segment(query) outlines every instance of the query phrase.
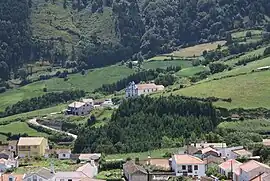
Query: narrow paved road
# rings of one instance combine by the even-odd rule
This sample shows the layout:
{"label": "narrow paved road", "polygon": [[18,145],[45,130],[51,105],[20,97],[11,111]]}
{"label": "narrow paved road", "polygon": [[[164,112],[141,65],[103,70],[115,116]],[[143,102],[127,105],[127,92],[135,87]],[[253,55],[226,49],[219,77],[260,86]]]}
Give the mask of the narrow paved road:
{"label": "narrow paved road", "polygon": [[52,130],[57,132],[66,134],[73,137],[76,141],[77,137],[77,135],[70,133],[55,129],[44,125],[38,123],[36,118],[35,118],[28,120],[28,122],[35,125],[40,126],[47,129]]}

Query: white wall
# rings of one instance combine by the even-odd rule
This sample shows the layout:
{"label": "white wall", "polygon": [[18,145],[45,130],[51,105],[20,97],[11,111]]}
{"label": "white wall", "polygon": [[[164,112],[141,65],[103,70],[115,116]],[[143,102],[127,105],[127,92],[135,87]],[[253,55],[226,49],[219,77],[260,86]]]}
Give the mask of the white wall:
{"label": "white wall", "polygon": [[140,90],[142,89],[138,90],[138,95],[148,94],[149,93],[156,92],[157,90],[157,88],[149,88],[151,89],[146,89]]}
{"label": "white wall", "polygon": [[221,153],[221,157],[227,157],[229,159],[235,159],[235,155],[232,151],[232,150],[241,149],[244,147],[242,146],[238,146],[236,147],[223,148],[217,150]]}
{"label": "white wall", "polygon": [[62,153],[58,154],[58,159],[70,159],[70,154],[68,153]]}

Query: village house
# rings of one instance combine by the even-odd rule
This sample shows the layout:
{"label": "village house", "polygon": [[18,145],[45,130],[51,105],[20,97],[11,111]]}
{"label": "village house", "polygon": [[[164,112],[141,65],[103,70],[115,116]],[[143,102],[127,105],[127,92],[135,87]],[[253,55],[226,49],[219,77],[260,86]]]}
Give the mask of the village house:
{"label": "village house", "polygon": [[0,158],[0,173],[4,173],[5,172],[9,169],[16,168],[19,166],[19,162],[17,158],[13,159],[9,158],[11,159],[6,159],[2,158],[1,160]]}
{"label": "village house", "polygon": [[17,147],[18,141],[16,140],[11,140],[13,141],[8,141],[8,151],[9,151],[14,155],[12,156],[18,155]]}
{"label": "village house", "polygon": [[87,154],[80,154],[78,158],[81,162],[90,162],[91,160],[98,161],[100,159],[101,155],[100,153],[91,153]]}
{"label": "village house", "polygon": [[239,172],[234,173],[234,177],[236,181],[249,181],[261,174],[263,173],[268,174],[270,173],[270,167],[267,165],[254,160],[251,160],[247,162],[242,164],[239,168]]}
{"label": "village house", "polygon": [[42,137],[20,137],[18,144],[18,156],[21,157],[25,157],[40,156],[44,156],[45,154],[45,150],[48,149],[48,141],[46,138]]}
{"label": "village house", "polygon": [[220,149],[227,148],[227,147],[226,143],[194,143],[190,145],[193,146],[197,148],[198,149],[200,149],[210,147],[215,149],[219,151]]}
{"label": "village house", "polygon": [[201,176],[205,176],[205,162],[199,158],[197,157],[185,154],[181,155],[173,155],[172,160],[172,164],[171,162],[172,169],[176,174],[176,176],[189,176],[196,177],[200,178]]}
{"label": "village house", "polygon": [[11,173],[13,174],[4,174],[0,176],[1,181],[22,181],[23,175],[24,174],[15,174]]}
{"label": "village house", "polygon": [[263,142],[262,142],[264,146],[269,147],[270,147],[270,139],[263,139]]}
{"label": "village house", "polygon": [[235,159],[235,154],[233,152],[234,150],[238,150],[243,149],[243,146],[236,146],[234,147],[228,147],[219,149],[219,151],[221,155],[221,157],[223,157],[229,159]]}
{"label": "village house", "polygon": [[200,149],[194,153],[193,154],[193,155],[201,158],[201,159],[209,157],[209,156],[218,157],[220,156],[220,153],[216,150],[210,147],[208,147]]}
{"label": "village house", "polygon": [[80,116],[86,115],[90,113],[90,112],[94,107],[94,103],[93,99],[83,99],[82,102],[80,102],[76,101],[68,105],[68,108],[66,112],[68,114]]}
{"label": "village house", "polygon": [[251,152],[246,150],[247,149],[237,149],[232,151],[232,155],[233,159],[241,158],[245,157],[243,158],[248,158],[252,157],[252,153]]}
{"label": "village house", "polygon": [[265,173],[261,173],[261,174],[257,176],[250,180],[251,181],[270,181],[270,174]]}
{"label": "village house", "polygon": [[88,163],[78,168],[76,171],[64,172],[58,171],[60,172],[55,172],[54,167],[52,164],[50,169],[44,168],[42,168],[36,172],[32,172],[28,173],[23,176],[23,181],[84,181],[100,181],[102,180],[94,179],[93,179],[97,174],[98,173],[97,166],[92,163]]}
{"label": "village house", "polygon": [[237,168],[238,170],[241,164],[242,166],[242,163],[237,161],[238,160],[231,159],[230,160],[226,160],[228,161],[221,163],[222,164],[218,165],[219,169],[219,173],[226,176],[227,178],[231,178],[233,177],[233,173],[237,171]]}
{"label": "village house", "polygon": [[153,83],[147,84],[135,84],[134,80],[132,83],[131,81],[125,91],[126,93],[126,98],[135,97],[142,95],[147,94],[154,92],[160,91],[164,90],[164,86],[162,85],[157,85]]}
{"label": "village house", "polygon": [[125,178],[129,181],[147,181],[147,171],[141,166],[137,165],[132,161],[128,161],[124,164],[123,165],[123,170]]}
{"label": "village house", "polygon": [[62,160],[66,159],[70,159],[71,155],[71,150],[69,149],[57,149],[56,152],[58,159]]}

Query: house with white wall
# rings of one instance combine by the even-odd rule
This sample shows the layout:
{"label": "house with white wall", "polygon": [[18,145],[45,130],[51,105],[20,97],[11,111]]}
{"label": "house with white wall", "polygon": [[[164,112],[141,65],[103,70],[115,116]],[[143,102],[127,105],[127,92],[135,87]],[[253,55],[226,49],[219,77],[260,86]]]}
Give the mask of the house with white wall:
{"label": "house with white wall", "polygon": [[74,115],[81,116],[89,114],[94,107],[94,103],[93,99],[84,99],[81,101],[76,101],[68,105],[68,108],[66,112],[68,114]]}
{"label": "house with white wall", "polygon": [[19,166],[19,162],[17,158],[13,159],[14,158],[6,159],[2,158],[1,160],[0,158],[0,173],[3,173],[9,169],[16,168]]}
{"label": "house with white wall", "polygon": [[176,176],[189,176],[196,177],[200,178],[201,176],[205,176],[205,162],[199,158],[197,157],[185,154],[181,155],[173,155],[171,164],[172,166],[172,170],[175,172]]}
{"label": "house with white wall", "polygon": [[133,82],[130,82],[125,91],[126,93],[126,98],[135,97],[142,95],[149,94],[155,92],[164,90],[164,86],[162,85],[157,85],[153,83],[147,84],[135,84],[134,80]]}
{"label": "house with white wall", "polygon": [[71,150],[69,149],[57,149],[56,152],[58,159],[62,160],[69,159],[70,159],[71,155]]}

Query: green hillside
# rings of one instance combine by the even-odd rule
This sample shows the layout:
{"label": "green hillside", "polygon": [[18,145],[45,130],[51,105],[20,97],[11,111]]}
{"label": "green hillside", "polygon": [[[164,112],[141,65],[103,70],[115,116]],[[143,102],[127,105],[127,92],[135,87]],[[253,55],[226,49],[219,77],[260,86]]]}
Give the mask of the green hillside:
{"label": "green hillside", "polygon": [[124,66],[115,65],[111,66],[92,70],[87,71],[85,75],[83,75],[80,73],[68,75],[69,79],[66,81],[61,78],[54,78],[47,80],[35,82],[19,88],[11,90],[1,94],[0,112],[4,110],[7,106],[14,104],[19,101],[20,101],[45,94],[43,91],[43,88],[46,87],[48,92],[59,91],[74,89],[79,89],[84,90],[87,92],[91,92],[97,88],[98,88],[103,84],[107,84],[115,82],[133,73],[135,71]]}
{"label": "green hillside", "polygon": [[221,98],[232,98],[232,103],[220,102],[215,103],[215,105],[223,107],[232,108],[257,108],[259,107],[270,108],[270,92],[269,81],[270,71],[265,72],[258,72],[250,74],[237,76],[237,77],[226,78],[218,80],[214,80],[207,82],[198,84],[173,92],[173,94],[189,96],[196,97],[209,97],[213,96]]}

